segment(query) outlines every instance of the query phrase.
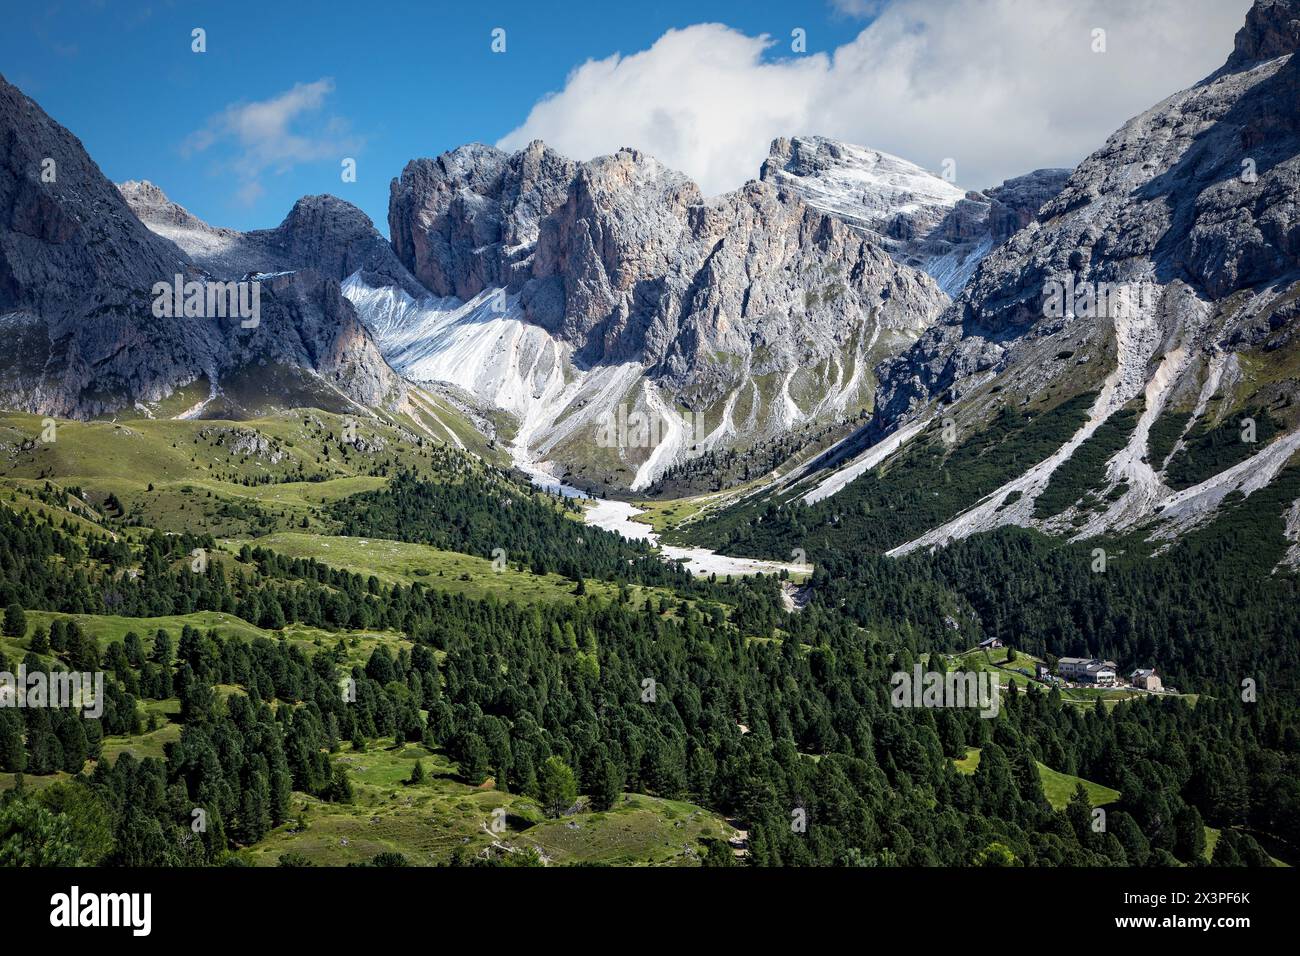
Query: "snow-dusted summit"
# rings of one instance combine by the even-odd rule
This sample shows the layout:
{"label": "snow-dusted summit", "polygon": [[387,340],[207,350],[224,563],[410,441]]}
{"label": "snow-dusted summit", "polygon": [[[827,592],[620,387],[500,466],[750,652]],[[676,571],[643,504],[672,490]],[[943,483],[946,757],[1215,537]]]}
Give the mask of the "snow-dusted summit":
{"label": "snow-dusted summit", "polygon": [[888,153],[816,136],[775,139],[760,174],[763,180],[795,191],[810,205],[834,214],[852,226],[875,233],[892,253],[900,250],[909,242],[932,231],[967,193],[951,182],[908,161]]}
{"label": "snow-dusted summit", "polygon": [[832,214],[874,240],[899,261],[928,273],[948,296],[956,298],[968,282],[982,258],[1034,218],[1039,208],[1059,192],[1070,173],[1066,170],[1041,169],[980,192],[968,192],[947,179],[890,153],[816,136],[774,139],[760,178],[801,197],[807,204]]}

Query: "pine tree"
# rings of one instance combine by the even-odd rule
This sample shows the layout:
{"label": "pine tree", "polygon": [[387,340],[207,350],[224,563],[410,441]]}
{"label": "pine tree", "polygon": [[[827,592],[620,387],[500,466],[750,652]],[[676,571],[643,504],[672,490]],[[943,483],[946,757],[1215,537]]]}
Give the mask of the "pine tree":
{"label": "pine tree", "polygon": [[18,711],[8,707],[0,707],[0,771],[21,773],[26,767],[26,758],[23,737],[24,728],[22,718]]}
{"label": "pine tree", "polygon": [[543,811],[550,817],[555,818],[560,816],[575,803],[577,796],[576,782],[572,769],[557,756],[552,755],[543,763],[538,783],[540,799]]}
{"label": "pine tree", "polygon": [[597,775],[596,788],[592,796],[593,809],[604,811],[611,809],[617,802],[621,795],[623,786],[623,774],[617,764],[608,759],[603,762]]}
{"label": "pine tree", "polygon": [[23,608],[15,603],[9,605],[5,610],[4,617],[3,630],[4,636],[19,638],[26,637],[27,619]]}
{"label": "pine tree", "polygon": [[1186,805],[1177,813],[1175,821],[1175,843],[1174,854],[1182,860],[1192,865],[1203,864],[1206,850],[1206,838],[1203,818],[1195,807]]}
{"label": "pine tree", "polygon": [[477,786],[483,782],[489,771],[489,755],[484,741],[479,735],[471,733],[465,736],[463,757],[460,761],[462,772],[471,785]]}
{"label": "pine tree", "polygon": [[88,745],[81,716],[74,714],[63,714],[58,726],[57,735],[62,749],[63,759],[63,769],[69,773],[76,774],[81,772],[88,756]]}
{"label": "pine tree", "polygon": [[711,868],[735,866],[735,855],[729,845],[721,839],[710,839],[702,841],[705,848],[705,853],[701,861],[702,866]]}

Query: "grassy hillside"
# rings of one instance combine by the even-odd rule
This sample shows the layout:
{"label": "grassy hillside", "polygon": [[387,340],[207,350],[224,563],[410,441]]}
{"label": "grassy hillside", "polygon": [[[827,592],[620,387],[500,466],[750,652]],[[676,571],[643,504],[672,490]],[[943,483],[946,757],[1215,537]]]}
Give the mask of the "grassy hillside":
{"label": "grassy hillside", "polygon": [[[284,853],[298,854],[314,865],[334,866],[367,860],[381,852],[399,852],[415,865],[446,864],[457,849],[466,856],[499,855],[534,850],[549,864],[691,865],[699,861],[701,839],[728,839],[735,832],[720,816],[692,804],[636,794],[626,794],[607,812],[579,811],[560,820],[547,820],[534,800],[485,786],[473,787],[461,781],[456,764],[418,743],[397,748],[376,742],[357,752],[347,745],[332,759],[347,768],[355,790],[354,803],[340,806],[295,793],[295,820],[277,829],[245,854],[256,865],[275,865]],[[428,774],[422,783],[409,783],[417,759]]]}
{"label": "grassy hillside", "polygon": [[[944,754],[967,752],[957,766],[974,773],[991,729],[1013,766],[1041,756],[1061,766],[1095,767],[1117,740],[1130,750],[1136,786],[1162,788],[1172,753],[1197,754],[1210,783],[1155,806],[1128,806],[1139,845],[1156,814],[1187,815],[1192,800],[1243,860],[1259,861],[1258,845],[1236,823],[1291,840],[1290,794],[1228,758],[1247,745],[1286,770],[1292,719],[1268,694],[1258,716],[1218,693],[1192,709],[1176,698],[1121,700],[1035,692],[1000,710],[995,727],[965,715],[895,712],[883,692],[900,658],[931,660],[989,632],[1025,636],[1016,657],[968,655],[963,664],[1027,684],[1037,654],[1070,650],[1048,610],[1113,607],[1127,560],[1077,602],[1033,602],[1033,584],[1075,582],[1036,538],[990,535],[934,558],[886,559],[874,550],[1003,472],[1033,460],[1071,426],[1080,405],[1067,401],[1053,410],[1004,414],[989,433],[952,448],[934,434],[820,510],[800,509],[792,526],[764,511],[753,527],[851,546],[813,580],[813,601],[791,614],[772,578],[717,584],[672,571],[645,549],[583,526],[576,511],[448,442],[431,440],[415,419],[375,417],[357,426],[333,413],[301,409],[238,422],[141,419],[56,424],[54,442],[43,442],[32,416],[0,417],[0,606],[15,608],[0,644],[3,660],[107,673],[105,713],[90,720],[71,710],[0,712],[0,789],[4,806],[63,808],[67,799],[99,805],[111,823],[111,842],[63,848],[54,862],[149,866],[350,864],[398,854],[412,864],[496,863],[690,865],[736,862],[725,841],[744,828],[750,865],[967,865],[987,850],[991,831],[1025,864],[1107,865],[1109,848],[1070,837],[1041,800],[1017,802],[1015,775],[977,773],[956,802]],[[646,518],[659,525],[713,525],[721,495],[657,505]],[[1095,805],[1118,802],[1117,792],[1038,764],[1043,794],[1059,808],[1082,782]],[[212,810],[213,829],[191,841],[190,806]],[[811,835],[790,828],[790,807],[807,808]],[[1277,512],[1287,485],[1251,499]],[[1154,644],[1157,664],[1175,659],[1167,646]],[[1241,740],[1211,732],[1231,722]]]}
{"label": "grassy hillside", "polygon": [[[1108,787],[1071,775],[1059,772],[1036,761],[1044,793],[1054,809],[1061,810],[1065,808],[1078,785],[1082,784],[1093,807],[1103,806],[1120,800],[1120,793]],[[954,760],[955,767],[963,773],[974,774],[980,763],[980,749],[968,747],[966,757]]]}
{"label": "grassy hillside", "polygon": [[[311,558],[337,568],[375,575],[382,583],[420,584],[439,590],[479,598],[489,594],[523,603],[557,600],[572,601],[576,599],[574,581],[557,574],[537,574],[510,562],[508,554],[496,562],[480,557],[408,542],[288,532],[280,532],[253,539],[226,539],[221,545],[233,553],[246,544],[254,544],[291,557]],[[649,592],[665,600],[674,597],[669,590],[629,585],[630,605],[640,607]],[[612,599],[618,596],[618,586],[594,580],[585,583],[588,593]]]}
{"label": "grassy hillside", "polygon": [[0,415],[0,485],[28,494],[48,482],[81,490],[85,506],[97,518],[117,520],[123,526],[143,526],[169,531],[213,531],[220,534],[256,534],[314,523],[317,506],[380,487],[399,469],[432,476],[443,472],[446,454],[460,448],[421,431],[395,417],[351,417],[311,409],[277,412],[265,418],[246,421],[179,420],[59,421],[48,427],[36,416],[9,413]]}
{"label": "grassy hillside", "polygon": [[[323,647],[334,648],[342,640],[347,652],[347,664],[364,664],[374,649],[381,646],[395,650],[412,642],[397,631],[338,630],[330,631],[292,622],[277,631],[253,625],[234,615],[211,611],[201,611],[188,614],[153,617],[134,617],[37,611],[28,611],[27,615],[31,634],[41,627],[47,628],[54,619],[75,621],[85,634],[95,639],[101,650],[122,641],[129,631],[144,639],[151,638],[159,629],[176,636],[186,625],[202,632],[246,641],[255,639],[284,640],[309,654]],[[0,644],[9,654],[20,656],[27,644],[6,637]]]}

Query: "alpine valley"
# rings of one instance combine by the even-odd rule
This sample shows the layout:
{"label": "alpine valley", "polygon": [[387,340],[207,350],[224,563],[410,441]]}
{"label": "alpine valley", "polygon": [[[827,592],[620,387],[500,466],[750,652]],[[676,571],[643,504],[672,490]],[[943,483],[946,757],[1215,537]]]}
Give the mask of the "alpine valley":
{"label": "alpine valley", "polygon": [[[513,153],[475,142],[392,171],[386,237],[360,208],[332,195],[303,196],[275,228],[241,232],[203,222],[152,181],[110,182],[74,134],[0,76],[0,672],[106,673],[101,717],[68,707],[0,707],[0,865],[405,865],[1268,866],[1300,863],[1300,65],[1300,0],[1255,0],[1221,69],[1129,120],[1074,169],[1040,169],[976,190],[875,148],[807,134],[776,139],[752,181],[716,197],[636,147],[577,162],[538,140]],[[890,675],[995,677],[992,706],[898,706]],[[258,308],[209,317],[200,307],[251,283]]]}

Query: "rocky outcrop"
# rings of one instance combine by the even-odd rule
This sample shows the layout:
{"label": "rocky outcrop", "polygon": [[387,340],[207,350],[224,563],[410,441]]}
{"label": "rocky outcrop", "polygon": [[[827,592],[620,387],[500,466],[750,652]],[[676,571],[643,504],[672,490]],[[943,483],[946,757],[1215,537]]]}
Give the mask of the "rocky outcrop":
{"label": "rocky outcrop", "polygon": [[379,404],[399,398],[402,387],[340,291],[337,277],[306,269],[262,283],[257,326],[245,328],[237,318],[159,317],[153,310],[155,283],[205,279],[213,273],[173,241],[148,229],[132,211],[127,195],[170,231],[197,235],[211,247],[229,248],[239,235],[205,226],[147,184],[130,184],[122,193],[104,177],[77,139],[17,89],[0,78],[0,275],[0,326],[13,347],[0,352],[0,405],[46,414],[79,417],[108,413],[141,401],[155,401],[203,377],[215,384],[247,367],[281,364],[303,370],[340,398]]}
{"label": "rocky outcrop", "polygon": [[267,255],[289,268],[310,268],[339,281],[358,273],[371,285],[395,285],[412,295],[421,295],[426,292],[400,262],[389,243],[375,228],[368,216],[353,204],[329,195],[317,195],[300,198],[276,229],[254,231],[244,235],[245,242],[264,249]]}
{"label": "rocky outcrop", "polygon": [[1300,3],[1295,0],[1257,0],[1247,14],[1245,24],[1235,37],[1234,50],[1224,69],[1233,71],[1295,52],[1300,46]]}
{"label": "rocky outcrop", "polygon": [[312,371],[349,398],[364,405],[379,407],[399,404],[405,390],[402,382],[389,366],[350,302],[340,294],[340,284],[335,278],[309,269],[273,275],[262,280],[264,295],[269,292],[269,316],[264,309],[264,320],[232,353],[234,366],[278,364]]}
{"label": "rocky outcrop", "polygon": [[434,159],[413,159],[392,183],[389,210],[390,236],[399,260],[435,295],[469,300],[486,288],[511,285],[516,265],[526,258],[536,240],[541,220],[565,200],[577,165],[536,141],[514,155],[480,144],[467,145]]}
{"label": "rocky outcrop", "polygon": [[1040,210],[1060,193],[1068,181],[1073,170],[1056,168],[1039,170],[1007,180],[1000,185],[983,191],[990,204],[988,228],[996,246],[1035,220]]}
{"label": "rocky outcrop", "polygon": [[222,240],[231,241],[237,239],[240,234],[234,230],[212,227],[193,215],[186,209],[168,198],[160,187],[146,180],[142,181],[131,180],[116,186],[137,218],[151,230],[169,239],[173,238],[170,232],[183,236],[190,233],[207,236],[214,242]]}

